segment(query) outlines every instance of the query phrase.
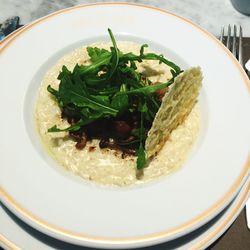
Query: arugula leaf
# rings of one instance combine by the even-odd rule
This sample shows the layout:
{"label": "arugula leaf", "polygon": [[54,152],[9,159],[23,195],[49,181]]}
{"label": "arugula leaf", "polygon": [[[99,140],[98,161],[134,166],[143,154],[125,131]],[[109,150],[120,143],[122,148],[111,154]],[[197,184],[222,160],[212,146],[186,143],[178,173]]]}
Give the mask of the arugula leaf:
{"label": "arugula leaf", "polygon": [[57,98],[58,96],[58,91],[51,87],[51,85],[48,85],[47,88],[48,93],[49,92]]}
{"label": "arugula leaf", "polygon": [[112,32],[111,29],[108,29],[109,34],[114,47],[111,47],[111,51],[112,55],[111,60],[111,66],[110,71],[108,77],[109,78],[111,78],[115,71],[118,65],[119,61],[119,53],[116,42],[115,40]]}
{"label": "arugula leaf", "polygon": [[144,54],[144,49],[148,47],[148,44],[143,44],[140,49],[140,56],[143,56]]}
{"label": "arugula leaf", "polygon": [[139,82],[141,77],[141,74],[139,73],[132,67],[124,66],[126,67],[120,67],[119,69],[122,74],[122,76],[126,78],[136,80],[134,81]]}
{"label": "arugula leaf", "polygon": [[64,132],[62,131],[69,132],[77,131],[86,123],[82,120],[81,120],[75,124],[63,129],[58,128],[55,124],[53,127],[52,127],[48,129],[48,132]]}
{"label": "arugula leaf", "polygon": [[140,97],[140,100],[138,110],[141,112],[140,121],[139,137],[140,143],[138,150],[136,151],[137,161],[137,168],[138,170],[144,168],[146,164],[146,156],[144,147],[145,141],[145,133],[144,122],[144,118],[148,111],[148,108],[146,103]]}
{"label": "arugula leaf", "polygon": [[[123,61],[135,61],[142,62],[142,60],[158,60],[158,61],[163,63],[167,65],[173,69],[176,75],[182,72],[179,66],[178,66],[174,63],[166,59],[164,56],[155,54],[154,53],[150,53],[138,55],[134,55],[134,54],[130,52],[131,53],[123,54],[120,58],[120,60]],[[143,53],[143,50],[142,51]]]}
{"label": "arugula leaf", "polygon": [[108,88],[100,88],[102,89],[95,88],[95,89],[90,87],[88,88],[89,92],[93,94],[94,95],[106,95],[108,98],[108,96],[116,94],[118,91],[119,93],[119,87],[117,86],[112,86]]}
{"label": "arugula leaf", "polygon": [[139,148],[140,149],[138,149],[136,154],[137,158],[136,165],[137,165],[137,169],[139,170],[144,168],[146,164],[146,156],[144,148],[141,142]]}
{"label": "arugula leaf", "polygon": [[127,95],[136,94],[140,94],[146,96],[147,96],[156,92],[157,90],[165,88],[171,85],[174,81],[173,77],[172,79],[165,83],[163,83],[152,85],[147,86],[131,90],[125,92],[121,92],[117,94],[129,94]]}
{"label": "arugula leaf", "polygon": [[118,110],[119,110],[120,113],[122,113],[128,109],[129,103],[128,95],[124,94],[125,95],[121,95],[115,94],[112,99],[111,104],[112,107]]}
{"label": "arugula leaf", "polygon": [[[63,64],[62,69],[57,78],[59,80],[61,80],[63,78],[71,75],[71,71],[69,71],[67,67],[64,65]],[[80,67],[78,64],[77,63],[76,68],[77,66],[78,65],[78,67]]]}
{"label": "arugula leaf", "polygon": [[111,55],[110,51],[106,50],[107,49],[102,49],[95,47],[87,47],[87,51],[90,58],[93,63],[100,60],[100,58],[105,58],[111,56]]}
{"label": "arugula leaf", "polygon": [[108,115],[114,116],[118,113],[117,109],[112,108],[108,101],[108,98],[104,98],[103,96],[94,95],[90,95],[86,90],[86,88],[83,81],[77,80],[79,81],[73,82],[73,80],[69,75],[65,75],[61,80],[59,88],[58,95],[60,100],[64,105],[73,104],[77,106],[78,107],[86,107],[90,108],[94,110],[97,109],[101,109],[103,113],[103,114]]}
{"label": "arugula leaf", "polygon": [[99,71],[101,67],[109,65],[111,57],[111,55],[110,54],[106,54],[106,55],[100,58],[91,64],[92,65],[86,66],[82,66],[84,65],[79,66],[79,67],[78,71],[80,75],[88,74],[93,73],[95,73]]}

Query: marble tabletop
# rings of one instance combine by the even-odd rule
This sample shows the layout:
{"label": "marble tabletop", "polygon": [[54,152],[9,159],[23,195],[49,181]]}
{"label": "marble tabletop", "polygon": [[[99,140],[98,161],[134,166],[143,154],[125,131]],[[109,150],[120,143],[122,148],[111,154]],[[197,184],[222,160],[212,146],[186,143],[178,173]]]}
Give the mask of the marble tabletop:
{"label": "marble tabletop", "polygon": [[[154,6],[171,11],[172,12],[187,18],[193,21],[213,34],[217,36],[220,34],[221,27],[230,24],[242,25],[245,36],[250,36],[250,16],[243,15],[235,10],[229,0],[207,0],[203,1],[195,0],[123,0],[123,2],[145,4]],[[52,0],[0,0],[0,22],[4,21],[7,18],[14,15],[20,16],[21,23],[25,24],[45,15],[63,8],[65,8],[79,4],[99,2],[111,2],[111,0],[96,1],[86,0],[62,0],[58,1]],[[120,1],[112,1],[116,3]]]}
{"label": "marble tabletop", "polygon": [[[219,36],[222,26],[226,26],[229,24],[241,25],[243,29],[243,35],[249,37],[250,37],[250,16],[243,15],[234,9],[230,1],[231,0],[206,0],[202,1],[196,0],[117,0],[75,0],[0,0],[0,23],[12,16],[20,16],[20,24],[26,24],[36,19],[61,9],[81,4],[100,2],[125,2],[143,4],[149,5],[164,9],[191,20],[207,30],[215,36]],[[225,248],[223,248],[223,242],[229,242],[231,245],[230,237],[233,241],[238,242],[239,238],[244,236],[234,233],[227,233],[225,238],[218,245],[218,241],[211,249],[229,249],[227,244]],[[231,230],[239,230],[246,221],[242,221],[237,227],[231,227]],[[241,218],[245,218],[243,213]]]}

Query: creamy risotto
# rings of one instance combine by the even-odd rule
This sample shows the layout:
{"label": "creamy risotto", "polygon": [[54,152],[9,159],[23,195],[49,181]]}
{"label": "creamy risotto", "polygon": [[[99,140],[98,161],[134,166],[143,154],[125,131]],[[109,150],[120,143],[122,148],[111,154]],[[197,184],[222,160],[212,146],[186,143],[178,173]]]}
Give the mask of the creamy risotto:
{"label": "creamy risotto", "polygon": [[[66,169],[82,177],[86,180],[90,180],[103,185],[126,186],[143,183],[168,174],[176,170],[183,164],[195,141],[199,130],[200,118],[199,111],[196,105],[185,121],[174,130],[162,149],[159,153],[144,170],[143,178],[140,179],[136,178],[136,160],[134,156],[128,156],[123,159],[122,154],[111,149],[100,149],[98,145],[99,141],[95,140],[90,141],[82,151],[75,148],[75,142],[70,138],[66,132],[52,133],[46,131],[55,124],[61,127],[68,127],[67,121],[61,118],[61,111],[53,97],[47,90],[47,86],[50,85],[57,90],[59,83],[57,77],[63,65],[67,66],[69,70],[73,69],[76,63],[86,65],[91,64],[85,47],[74,50],[59,60],[57,64],[50,69],[45,76],[40,87],[36,110],[36,119],[38,131],[46,148],[55,160]],[[138,70],[147,76],[153,82],[162,81],[166,81],[171,78],[171,74],[166,65],[161,64],[157,61],[145,61],[138,66]],[[119,49],[124,52],[132,52],[138,54],[141,46],[131,42],[117,42]],[[104,48],[108,49],[112,43],[97,43],[90,46],[95,47]]]}

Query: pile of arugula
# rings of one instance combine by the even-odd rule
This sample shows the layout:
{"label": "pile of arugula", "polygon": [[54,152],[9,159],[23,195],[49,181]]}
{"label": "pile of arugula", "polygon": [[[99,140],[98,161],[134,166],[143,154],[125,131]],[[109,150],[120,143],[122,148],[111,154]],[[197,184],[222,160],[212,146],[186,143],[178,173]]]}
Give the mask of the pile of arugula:
{"label": "pile of arugula", "polygon": [[[78,65],[77,63],[72,72],[68,70],[66,66],[63,66],[58,78],[60,82],[58,90],[54,89],[50,85],[46,88],[56,99],[61,109],[78,118],[76,123],[66,128],[60,129],[56,125],[48,129],[48,132],[55,132],[66,131],[70,132],[80,130],[82,126],[86,125],[101,119],[108,118],[117,117],[121,115],[125,112],[140,112],[140,125],[138,129],[133,132],[133,136],[136,136],[139,147],[136,152],[137,158],[137,169],[142,169],[146,164],[146,156],[144,148],[146,138],[145,127],[145,123],[152,123],[161,103],[155,93],[158,90],[166,88],[174,82],[175,77],[183,71],[172,62],[166,59],[164,56],[153,53],[144,53],[144,48],[149,46],[146,44],[142,44],[139,56],[132,53],[122,53],[118,48],[114,37],[111,30],[108,29],[109,34],[113,45],[109,51],[95,47],[87,47],[87,51],[92,63],[89,65]],[[142,62],[142,60],[156,60],[169,66],[171,69],[172,78],[167,82],[152,85],[150,81],[137,71],[137,67],[135,62]]]}

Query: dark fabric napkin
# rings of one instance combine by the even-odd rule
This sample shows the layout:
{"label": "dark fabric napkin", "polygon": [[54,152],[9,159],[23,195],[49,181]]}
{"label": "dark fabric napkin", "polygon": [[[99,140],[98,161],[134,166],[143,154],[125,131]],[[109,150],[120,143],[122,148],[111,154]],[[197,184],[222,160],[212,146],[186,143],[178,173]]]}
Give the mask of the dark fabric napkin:
{"label": "dark fabric napkin", "polygon": [[0,25],[0,40],[4,39],[5,37],[23,25],[19,25],[19,18],[18,16],[14,16],[12,17],[11,17],[6,20],[1,24]]}
{"label": "dark fabric napkin", "polygon": [[246,221],[246,213],[245,208],[240,214],[235,221],[228,230],[224,233],[222,237],[221,237],[207,249],[211,250],[249,250],[250,248],[250,231],[247,226]]}
{"label": "dark fabric napkin", "polygon": [[[247,228],[245,208],[231,226],[217,241],[207,248],[207,250],[250,250],[250,230]],[[56,246],[57,249],[65,249],[65,245],[69,247],[71,244],[61,242],[44,235],[31,228],[26,224],[22,222],[5,207],[0,203],[4,208],[6,212],[12,219],[16,221],[17,224],[25,229],[28,233],[31,232],[33,236],[39,240],[47,241],[47,243]],[[9,34],[23,25],[19,25],[19,17],[15,16],[7,19],[4,23],[0,24],[0,41]],[[250,59],[250,38],[243,38],[244,62]],[[164,249],[164,244],[160,245],[159,244],[159,248],[157,246],[143,249],[147,249]],[[91,249],[89,248],[81,248],[78,247],[74,248],[67,248],[70,249]]]}

